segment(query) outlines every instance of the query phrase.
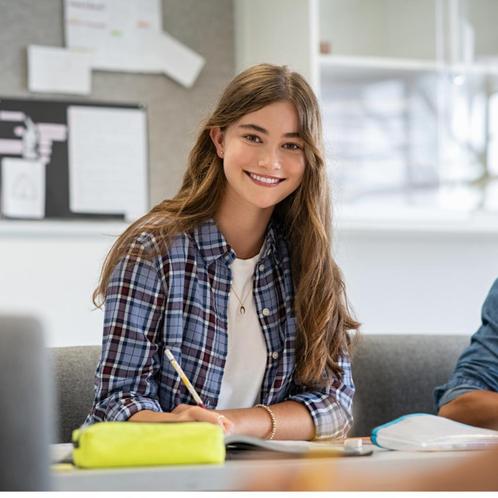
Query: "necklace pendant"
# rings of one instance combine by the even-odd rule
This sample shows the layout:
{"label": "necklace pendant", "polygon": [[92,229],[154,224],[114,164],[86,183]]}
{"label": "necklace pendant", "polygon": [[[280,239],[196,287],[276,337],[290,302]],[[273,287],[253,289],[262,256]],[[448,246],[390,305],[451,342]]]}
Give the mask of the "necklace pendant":
{"label": "necklace pendant", "polygon": [[240,312],[240,314],[244,315],[246,311],[245,307],[242,305],[241,305],[239,310]]}

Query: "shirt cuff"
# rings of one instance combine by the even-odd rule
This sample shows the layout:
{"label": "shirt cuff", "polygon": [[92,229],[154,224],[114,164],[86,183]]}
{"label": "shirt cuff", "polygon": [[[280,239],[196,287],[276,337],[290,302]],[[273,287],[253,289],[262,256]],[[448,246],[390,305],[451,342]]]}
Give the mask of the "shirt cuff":
{"label": "shirt cuff", "polygon": [[438,402],[438,410],[444,405],[457,398],[465,393],[478,390],[487,390],[487,386],[485,384],[475,380],[467,379],[462,379],[460,378],[450,384],[441,397]]}
{"label": "shirt cuff", "polygon": [[126,397],[120,399],[106,412],[106,421],[126,421],[137,412],[144,410],[150,410],[156,412],[162,412],[159,402],[149,398],[141,397]]}
{"label": "shirt cuff", "polygon": [[302,403],[308,410],[313,420],[315,427],[315,440],[322,439],[341,439],[346,437],[352,425],[352,415],[334,399],[328,395],[323,393],[304,393],[291,396],[287,399]]}

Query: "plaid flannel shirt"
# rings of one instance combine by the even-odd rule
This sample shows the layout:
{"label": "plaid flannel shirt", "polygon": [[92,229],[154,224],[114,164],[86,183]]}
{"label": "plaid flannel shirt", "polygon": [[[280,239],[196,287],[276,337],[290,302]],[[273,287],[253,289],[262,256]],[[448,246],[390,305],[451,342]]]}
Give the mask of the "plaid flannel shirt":
{"label": "plaid flannel shirt", "polygon": [[[94,404],[85,424],[107,420],[114,421],[126,420],[140,410],[171,411],[180,403],[193,403],[190,395],[165,356],[164,348],[170,349],[208,408],[217,406],[227,352],[227,310],[231,279],[230,263],[237,257],[211,219],[190,232],[174,236],[162,255],[149,259],[144,256],[145,249],[159,244],[152,234],[144,233],[133,243],[140,254],[126,257],[114,268],[106,293],[103,344],[101,358],[97,367]],[[339,359],[344,372],[342,380],[332,379],[328,386],[320,390],[308,389],[294,381],[295,361],[296,321],[293,311],[293,289],[288,251],[285,241],[276,224],[271,222],[255,269],[253,291],[257,312],[267,348],[267,364],[258,402],[269,405],[287,400],[294,400],[306,406],[313,419],[317,438],[345,437],[352,421],[352,401],[354,389],[349,358],[345,354]],[[250,365],[239,365],[247,369],[250,376]]]}

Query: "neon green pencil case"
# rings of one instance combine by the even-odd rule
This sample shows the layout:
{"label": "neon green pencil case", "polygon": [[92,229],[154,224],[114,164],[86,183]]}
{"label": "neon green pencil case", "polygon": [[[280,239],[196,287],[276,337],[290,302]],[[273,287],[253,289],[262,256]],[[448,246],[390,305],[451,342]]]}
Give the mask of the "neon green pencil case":
{"label": "neon green pencil case", "polygon": [[164,423],[114,422],[102,422],[78,429],[72,432],[73,452],[73,460],[76,466],[83,468],[97,468],[174,465],[189,464],[213,464],[225,462],[225,454],[224,435],[221,427],[205,422]]}

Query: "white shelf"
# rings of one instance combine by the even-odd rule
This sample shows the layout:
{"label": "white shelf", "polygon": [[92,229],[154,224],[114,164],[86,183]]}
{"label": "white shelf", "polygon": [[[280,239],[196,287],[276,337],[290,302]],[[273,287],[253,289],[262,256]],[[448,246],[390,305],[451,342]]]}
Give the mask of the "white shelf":
{"label": "white shelf", "polygon": [[404,59],[398,58],[349,56],[335,55],[320,55],[319,60],[321,68],[328,68],[340,71],[356,70],[359,71],[365,70],[365,74],[369,75],[386,72],[421,72],[436,71],[445,67],[444,65],[431,60],[417,59]]}
{"label": "white shelf", "polygon": [[334,79],[353,80],[370,80],[390,78],[406,78],[420,75],[420,73],[435,73],[439,71],[455,74],[476,74],[498,76],[498,62],[466,64],[449,65],[434,61],[410,59],[402,59],[378,57],[345,56],[337,55],[321,55],[319,59],[320,71],[324,76]]}
{"label": "white shelf", "polygon": [[25,237],[53,236],[72,237],[116,236],[123,232],[129,224],[122,221],[105,221],[59,220],[43,220],[37,221],[25,220],[0,220],[0,237],[18,236]]}
{"label": "white shelf", "polygon": [[493,63],[485,63],[479,62],[472,64],[460,64],[450,65],[445,68],[448,72],[460,74],[477,74],[494,76],[498,76],[498,61]]}
{"label": "white shelf", "polygon": [[436,77],[443,66],[433,61],[402,59],[391,59],[379,57],[355,57],[332,55],[334,56],[319,56],[320,95],[326,95],[338,85],[364,84],[379,81],[391,80],[410,81],[426,75]]}
{"label": "white shelf", "polygon": [[399,235],[408,234],[471,235],[490,235],[498,238],[498,212],[486,212],[482,211],[470,212],[436,211],[423,210],[414,208],[395,209],[383,212],[373,210],[369,212],[366,208],[357,209],[350,207],[341,206],[336,210],[334,223],[337,230],[346,232],[377,233],[391,232]]}

